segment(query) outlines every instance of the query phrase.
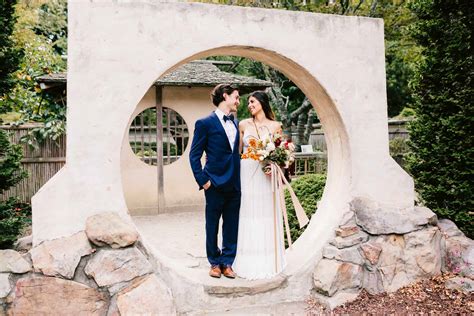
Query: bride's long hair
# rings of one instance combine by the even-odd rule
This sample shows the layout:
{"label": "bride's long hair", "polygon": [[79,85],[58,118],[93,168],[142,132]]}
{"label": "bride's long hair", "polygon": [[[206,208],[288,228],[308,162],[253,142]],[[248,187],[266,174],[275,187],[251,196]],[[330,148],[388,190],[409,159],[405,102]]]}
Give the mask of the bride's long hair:
{"label": "bride's long hair", "polygon": [[249,98],[253,97],[258,100],[261,105],[265,115],[267,119],[274,121],[275,121],[275,115],[271,107],[269,102],[269,98],[266,92],[262,91],[255,91],[250,94]]}

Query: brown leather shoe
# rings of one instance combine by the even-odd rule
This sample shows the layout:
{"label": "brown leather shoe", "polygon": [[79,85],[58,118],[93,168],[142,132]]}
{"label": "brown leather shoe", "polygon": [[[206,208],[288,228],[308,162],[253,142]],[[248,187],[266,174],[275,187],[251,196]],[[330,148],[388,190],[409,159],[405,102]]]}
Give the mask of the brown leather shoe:
{"label": "brown leather shoe", "polygon": [[215,266],[211,266],[211,268],[209,272],[209,275],[212,277],[216,278],[220,278],[222,273],[221,270],[220,266],[216,265]]}
{"label": "brown leather shoe", "polygon": [[233,279],[236,277],[236,273],[233,270],[231,266],[226,266],[222,268],[222,273],[223,273],[225,277]]}

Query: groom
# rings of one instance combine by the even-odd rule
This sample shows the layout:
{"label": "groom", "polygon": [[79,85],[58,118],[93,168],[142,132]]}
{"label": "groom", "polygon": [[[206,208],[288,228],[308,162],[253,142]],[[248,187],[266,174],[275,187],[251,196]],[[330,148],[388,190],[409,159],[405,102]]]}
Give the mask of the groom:
{"label": "groom", "polygon": [[[223,275],[229,278],[235,278],[235,274],[231,267],[236,255],[241,192],[240,185],[240,163],[238,122],[230,112],[236,112],[240,102],[239,92],[237,88],[227,84],[218,84],[211,93],[211,99],[217,109],[208,116],[196,121],[194,134],[190,154],[191,167],[200,189],[205,189],[206,207],[205,211],[206,227],[206,246],[207,258],[211,265],[209,276],[219,278]],[[219,228],[219,219],[223,218],[222,233],[223,238],[222,245],[222,250],[219,250],[217,237]],[[206,152],[206,162],[203,169],[201,162],[203,152]]]}

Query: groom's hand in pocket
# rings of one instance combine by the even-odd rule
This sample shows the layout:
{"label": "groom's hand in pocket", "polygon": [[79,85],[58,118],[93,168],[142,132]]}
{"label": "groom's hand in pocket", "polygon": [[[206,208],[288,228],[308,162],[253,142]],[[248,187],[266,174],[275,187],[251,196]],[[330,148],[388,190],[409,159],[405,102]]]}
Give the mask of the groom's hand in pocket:
{"label": "groom's hand in pocket", "polygon": [[211,184],[210,180],[203,185],[204,190],[208,190],[210,188]]}

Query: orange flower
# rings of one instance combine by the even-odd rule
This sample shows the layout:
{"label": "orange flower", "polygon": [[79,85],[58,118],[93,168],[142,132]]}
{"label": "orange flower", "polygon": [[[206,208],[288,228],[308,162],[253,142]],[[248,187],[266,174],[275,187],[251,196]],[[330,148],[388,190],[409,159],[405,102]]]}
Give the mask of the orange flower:
{"label": "orange flower", "polygon": [[256,139],[253,139],[253,138],[249,140],[249,146],[252,147],[256,147],[257,141],[256,143]]}

